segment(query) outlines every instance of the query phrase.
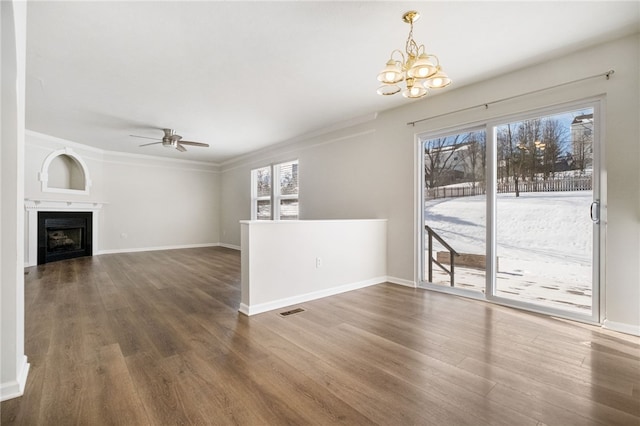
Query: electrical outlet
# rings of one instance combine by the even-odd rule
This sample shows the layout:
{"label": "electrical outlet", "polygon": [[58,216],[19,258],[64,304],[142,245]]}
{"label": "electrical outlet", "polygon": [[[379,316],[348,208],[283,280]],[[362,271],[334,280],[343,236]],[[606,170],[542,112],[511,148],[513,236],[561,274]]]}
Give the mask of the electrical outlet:
{"label": "electrical outlet", "polygon": [[321,268],[322,266],[322,259],[319,257],[317,257],[316,260],[316,268]]}

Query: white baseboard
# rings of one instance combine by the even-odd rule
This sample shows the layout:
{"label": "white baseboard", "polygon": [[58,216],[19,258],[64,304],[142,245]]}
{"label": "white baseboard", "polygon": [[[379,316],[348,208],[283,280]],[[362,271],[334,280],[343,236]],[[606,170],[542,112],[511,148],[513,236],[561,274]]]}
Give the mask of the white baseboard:
{"label": "white baseboard", "polygon": [[100,250],[96,253],[94,255],[125,253],[168,250],[183,249],[192,248],[213,247],[220,246],[220,243],[205,243],[201,244],[178,245],[166,246],[147,247],[139,248],[112,249]]}
{"label": "white baseboard", "polygon": [[285,298],[263,303],[252,305],[241,304],[239,310],[240,313],[250,316],[277,309],[326,297],[354,290],[386,282],[388,277],[379,277],[372,279],[325,289],[308,293]]}
{"label": "white baseboard", "polygon": [[231,249],[240,251],[242,247],[234,245],[225,243],[218,243],[218,246]]}
{"label": "white baseboard", "polygon": [[27,361],[27,356],[24,356],[23,359],[22,367],[18,376],[16,379],[8,382],[0,383],[0,401],[5,401],[14,398],[19,397],[23,395],[26,384],[27,379],[30,365]]}
{"label": "white baseboard", "polygon": [[636,326],[624,323],[614,322],[607,320],[605,320],[602,325],[603,328],[631,335],[640,336],[640,326]]}
{"label": "white baseboard", "polygon": [[[92,254],[96,256],[106,254],[130,253],[137,252],[155,251],[170,250],[191,248],[214,247],[223,247],[236,250],[241,250],[240,246],[223,243],[203,243],[201,244],[178,245],[135,248],[114,249],[100,250]],[[30,264],[25,261],[24,267],[36,266],[36,264]]]}
{"label": "white baseboard", "polygon": [[241,303],[239,308],[239,312],[247,316],[250,316],[250,310],[249,306],[243,303]]}
{"label": "white baseboard", "polygon": [[394,284],[400,285],[412,288],[417,288],[416,282],[408,280],[395,277],[387,276],[387,277],[386,281],[391,283]]}

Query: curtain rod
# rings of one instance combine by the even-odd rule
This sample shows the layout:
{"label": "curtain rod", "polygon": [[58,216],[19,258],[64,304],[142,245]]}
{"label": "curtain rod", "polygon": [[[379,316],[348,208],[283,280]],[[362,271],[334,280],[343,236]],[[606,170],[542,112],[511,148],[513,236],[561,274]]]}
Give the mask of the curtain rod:
{"label": "curtain rod", "polygon": [[562,83],[552,86],[516,95],[468,107],[436,115],[406,123],[406,125],[410,125],[415,126],[415,124],[425,121],[456,113],[482,107],[488,109],[490,105],[514,99],[520,97],[545,91],[571,84],[603,76],[608,80],[615,72],[612,68],[606,72],[597,74],[582,78]]}

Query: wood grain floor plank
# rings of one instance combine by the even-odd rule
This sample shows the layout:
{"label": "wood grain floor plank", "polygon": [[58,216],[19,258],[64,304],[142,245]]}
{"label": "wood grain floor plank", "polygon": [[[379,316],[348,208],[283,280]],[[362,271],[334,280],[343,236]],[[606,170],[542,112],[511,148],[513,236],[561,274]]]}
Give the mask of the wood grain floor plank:
{"label": "wood grain floor plank", "polygon": [[142,293],[137,300],[137,302],[130,302],[137,311],[135,316],[136,320],[135,324],[136,330],[139,335],[144,335],[144,340],[149,342],[153,345],[160,356],[165,357],[187,350],[187,346],[182,336],[177,332],[173,326],[174,322],[172,318],[167,317],[156,309],[157,305],[152,304],[150,296],[145,295],[146,291],[137,291],[136,293]]}
{"label": "wood grain floor plank", "polygon": [[43,404],[43,394],[44,374],[46,370],[42,361],[35,365],[31,365],[23,397],[3,401],[0,406],[0,424],[5,425],[39,425],[40,408]]}
{"label": "wood grain floor plank", "polygon": [[382,284],[302,304],[304,312],[283,318],[274,311],[250,317],[237,313],[240,300],[240,252],[219,247],[103,255],[58,262],[25,269],[25,348],[31,367],[24,396],[1,403],[1,425],[149,424],[256,425],[304,424],[457,425],[640,425],[640,338],[590,326],[453,296],[388,284]]}
{"label": "wood grain floor plank", "polygon": [[161,365],[161,360],[154,354],[146,352],[139,352],[126,357],[127,368],[138,395],[144,407],[151,424],[158,425],[181,424],[179,425],[205,423],[205,419],[196,417],[196,413],[186,411],[174,376]]}
{"label": "wood grain floor plank", "polygon": [[528,412],[530,416],[545,424],[555,423],[570,426],[596,426],[601,423],[597,422],[553,404],[548,403],[543,400],[527,397],[499,383],[489,394],[489,399],[500,402],[502,405],[513,407],[515,410]]}
{"label": "wood grain floor plank", "polygon": [[[387,331],[389,339],[399,344],[411,347],[441,361],[454,365],[464,359],[464,355],[454,350],[444,347],[443,343],[451,339],[451,330],[435,334],[428,325],[419,323],[413,320],[402,319],[360,307],[356,304],[346,303],[342,301],[331,302],[331,306],[323,306],[320,311],[337,318],[342,318],[342,322],[346,322],[374,334]],[[412,326],[407,328],[408,321]]]}
{"label": "wood grain floor plank", "polygon": [[215,344],[223,349],[224,354],[231,353],[249,362],[253,362],[261,360],[268,356],[268,352],[260,342],[252,338],[250,327],[251,319],[237,312],[232,314],[221,313],[204,315],[194,314],[191,317],[196,319],[213,339],[215,339]]}
{"label": "wood grain floor plank", "polygon": [[236,418],[240,415],[245,418],[249,419],[249,422],[239,424],[306,424],[304,416],[300,413],[296,413],[288,404],[285,396],[275,396],[269,388],[265,389],[252,380],[249,373],[255,368],[259,368],[261,364],[249,363],[236,353],[230,352],[222,356],[214,358],[208,357],[204,359],[189,353],[179,355],[188,361],[191,366],[198,367],[198,371],[205,375],[211,383],[215,383],[217,388],[225,395],[220,402],[228,406],[230,400],[233,404],[233,410],[227,414],[227,418]]}
{"label": "wood grain floor plank", "polygon": [[39,415],[36,424],[41,425],[49,425],[68,424],[70,418],[75,423],[79,418],[81,397],[85,386],[85,371],[81,354],[76,354],[73,347],[68,345],[53,345],[50,349],[46,360],[43,366],[42,387],[42,395],[37,410]]}
{"label": "wood grain floor plank", "polygon": [[289,364],[276,357],[270,357],[258,362],[260,368],[247,370],[252,381],[265,392],[269,392],[270,398],[279,398],[289,407],[305,419],[299,424],[313,424],[322,425],[340,423],[344,423],[352,425],[368,425],[372,423],[371,419],[365,416],[324,388]]}
{"label": "wood grain floor plank", "polygon": [[156,348],[150,338],[138,326],[139,319],[135,312],[128,308],[115,311],[110,311],[109,319],[109,323],[116,340],[119,344],[122,352],[125,357],[143,352],[155,352]]}
{"label": "wood grain floor plank", "polygon": [[108,311],[126,308],[130,308],[124,293],[115,286],[108,273],[104,271],[101,271],[96,274],[96,286],[103,305],[104,309]]}
{"label": "wood grain floor plank", "polygon": [[551,357],[546,357],[542,354],[536,354],[526,348],[515,345],[493,345],[482,348],[471,342],[456,339],[452,339],[444,345],[448,348],[466,354],[476,359],[486,361],[510,370],[516,374],[520,374],[538,380],[545,380],[547,384],[562,388],[567,382],[584,384],[595,389],[607,389],[625,395],[630,395],[633,385],[631,380],[621,379],[606,374],[602,374],[598,371],[586,369],[579,365],[573,365],[555,360]]}
{"label": "wood grain floor plank", "polygon": [[193,350],[167,358],[163,361],[163,365],[174,374],[180,390],[181,400],[185,407],[187,412],[196,412],[198,417],[204,419],[205,424],[225,425],[260,424],[266,424],[266,419],[244,404],[238,395],[231,395],[226,389],[226,385],[220,382],[221,376],[212,368],[213,362],[202,360]]}
{"label": "wood grain floor plank", "polygon": [[[299,325],[304,313],[292,318],[271,318],[263,313],[265,323],[276,324],[280,332],[290,343],[317,357],[324,365],[319,371],[333,370],[335,374],[334,387],[346,392],[352,392],[349,397],[358,398],[362,402],[366,401],[369,409],[373,406],[391,413],[394,406],[404,406],[403,412],[392,418],[388,413],[383,423],[420,424],[441,424],[446,420],[459,424],[470,424],[470,420],[466,421],[457,409],[448,407],[436,398],[401,378],[388,373],[373,362],[369,362],[369,357],[376,356],[369,344],[362,348],[351,339],[329,332],[330,338],[313,327],[312,322],[305,322],[303,326]],[[473,421],[477,424],[489,424],[474,417]],[[322,376],[315,376],[315,380],[322,380]],[[281,351],[279,356],[284,356]]]}
{"label": "wood grain floor plank", "polygon": [[111,344],[101,348],[95,358],[86,363],[86,373],[85,386],[81,396],[80,411],[78,415],[78,423],[89,425],[149,425],[150,423],[142,403],[139,398],[130,376],[125,361],[118,344]]}
{"label": "wood grain floor plank", "polygon": [[512,411],[508,406],[496,404],[486,404],[485,396],[492,390],[496,383],[474,374],[469,374],[458,368],[391,341],[386,333],[379,335],[362,330],[349,324],[342,324],[324,332],[313,328],[314,321],[305,319],[302,314],[297,319],[302,329],[313,330],[313,335],[324,341],[330,340],[350,343],[344,350],[347,358],[358,359],[410,384],[428,397],[428,399],[453,412],[465,413],[460,421],[483,422],[495,425],[536,424],[536,420]]}
{"label": "wood grain floor plank", "polygon": [[523,399],[530,400],[537,400],[556,406],[573,413],[579,418],[583,416],[594,421],[606,424],[634,424],[640,416],[640,405],[630,399],[618,394],[608,391],[597,396],[589,394],[589,389],[585,388],[581,390],[574,387],[563,389],[556,388],[520,375],[514,374],[510,371],[501,368],[472,358],[467,358],[460,364],[459,368],[487,377],[520,394]]}

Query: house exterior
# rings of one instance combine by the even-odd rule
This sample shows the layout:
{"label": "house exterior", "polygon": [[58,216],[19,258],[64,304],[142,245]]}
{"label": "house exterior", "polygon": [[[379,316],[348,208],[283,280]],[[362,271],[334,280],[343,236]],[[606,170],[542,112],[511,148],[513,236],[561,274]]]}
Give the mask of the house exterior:
{"label": "house exterior", "polygon": [[576,116],[570,126],[571,131],[572,155],[572,160],[574,168],[583,171],[593,169],[593,113]]}

